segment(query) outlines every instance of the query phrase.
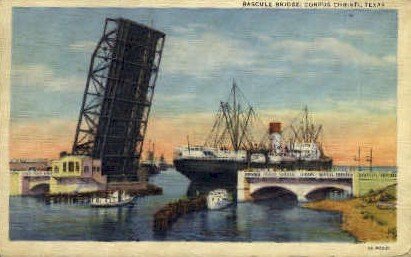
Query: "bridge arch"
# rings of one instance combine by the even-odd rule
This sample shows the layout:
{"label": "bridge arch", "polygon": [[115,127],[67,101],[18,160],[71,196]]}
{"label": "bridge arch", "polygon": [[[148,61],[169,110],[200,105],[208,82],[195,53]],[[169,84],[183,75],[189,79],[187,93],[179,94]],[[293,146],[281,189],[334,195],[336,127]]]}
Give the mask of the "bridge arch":
{"label": "bridge arch", "polygon": [[50,187],[49,183],[39,183],[32,185],[29,189],[28,194],[31,195],[41,195],[46,193],[49,192],[50,188]]}
{"label": "bridge arch", "polygon": [[309,201],[321,200],[332,197],[337,198],[344,198],[350,195],[351,195],[351,188],[344,185],[325,185],[323,186],[317,187],[306,193],[304,197]]}
{"label": "bridge arch", "polygon": [[[315,193],[321,194],[320,191],[338,190],[338,192],[343,192],[347,195],[351,195],[352,189],[350,185],[335,183],[314,184],[308,183],[299,184],[293,183],[276,183],[265,182],[261,183],[250,184],[249,191],[251,198],[255,199],[256,195],[258,197],[257,193],[259,190],[260,194],[268,191],[262,191],[260,190],[273,190],[277,189],[277,190],[281,189],[286,192],[290,192],[297,197],[298,201],[303,202],[310,200],[315,200]],[[270,189],[264,189],[266,188],[272,188]],[[269,196],[272,198],[274,196]]]}
{"label": "bridge arch", "polygon": [[297,201],[298,199],[298,194],[291,189],[281,185],[273,185],[271,186],[267,186],[256,188],[251,194],[252,198],[255,200],[260,200],[271,199],[280,198],[286,200]]}

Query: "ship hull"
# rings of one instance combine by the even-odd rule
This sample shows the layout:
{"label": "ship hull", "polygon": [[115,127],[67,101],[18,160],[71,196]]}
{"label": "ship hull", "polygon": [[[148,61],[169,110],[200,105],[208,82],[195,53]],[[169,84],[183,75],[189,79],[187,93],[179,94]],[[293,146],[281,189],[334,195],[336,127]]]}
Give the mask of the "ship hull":
{"label": "ship hull", "polygon": [[181,159],[179,160],[174,160],[174,165],[177,171],[185,176],[192,181],[204,181],[205,183],[215,181],[230,184],[236,182],[237,171],[243,169],[247,167],[246,163],[231,161],[205,160]]}
{"label": "ship hull", "polygon": [[218,181],[228,183],[226,184],[236,183],[237,177],[237,172],[248,167],[253,168],[271,168],[283,170],[330,170],[332,167],[332,159],[328,158],[318,160],[308,161],[301,160],[297,161],[283,161],[279,163],[250,163],[232,160],[194,159],[174,159],[174,165],[177,171],[184,175],[192,181],[214,182]]}

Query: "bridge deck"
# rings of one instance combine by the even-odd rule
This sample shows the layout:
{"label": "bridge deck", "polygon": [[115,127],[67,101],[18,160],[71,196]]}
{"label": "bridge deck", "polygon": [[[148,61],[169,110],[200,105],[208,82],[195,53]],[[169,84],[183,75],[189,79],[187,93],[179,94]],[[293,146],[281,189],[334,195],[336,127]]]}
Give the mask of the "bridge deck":
{"label": "bridge deck", "polygon": [[350,171],[309,171],[305,170],[293,171],[280,171],[269,169],[261,169],[257,171],[244,171],[244,178],[275,178],[302,179],[300,178],[309,179],[352,179],[354,173]]}

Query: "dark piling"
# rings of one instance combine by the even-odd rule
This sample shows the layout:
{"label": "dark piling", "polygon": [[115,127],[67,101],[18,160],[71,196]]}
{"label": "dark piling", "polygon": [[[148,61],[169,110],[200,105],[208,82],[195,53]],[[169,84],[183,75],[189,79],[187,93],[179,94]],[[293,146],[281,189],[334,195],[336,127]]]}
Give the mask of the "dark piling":
{"label": "dark piling", "polygon": [[44,197],[44,202],[47,204],[56,203],[61,204],[59,203],[82,205],[89,204],[90,198],[96,193],[88,192],[86,193],[78,193],[62,194],[64,193],[56,194],[45,194]]}
{"label": "dark piling", "polygon": [[196,198],[186,199],[181,199],[175,202],[169,203],[159,210],[154,214],[154,219],[153,230],[158,231],[164,231],[168,229],[179,217],[188,213],[202,210],[206,209],[207,205],[205,196],[194,197]]}

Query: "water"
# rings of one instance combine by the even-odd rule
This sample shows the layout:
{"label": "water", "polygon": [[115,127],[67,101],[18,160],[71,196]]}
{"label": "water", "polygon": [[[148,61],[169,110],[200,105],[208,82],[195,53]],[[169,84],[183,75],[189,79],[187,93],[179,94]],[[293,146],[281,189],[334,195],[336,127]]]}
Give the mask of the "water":
{"label": "water", "polygon": [[173,170],[169,170],[151,178],[150,182],[163,187],[163,195],[137,198],[134,206],[115,208],[101,209],[84,206],[61,204],[44,205],[42,198],[24,197],[10,197],[10,240],[83,240],[106,241],[207,241],[245,241],[306,242],[354,242],[355,239],[340,229],[341,215],[337,213],[318,211],[301,208],[291,202],[267,201],[256,203],[241,203],[219,211],[203,211],[189,214],[178,219],[167,232],[157,233],[152,231],[153,215],[160,207],[172,200],[185,196],[189,186],[189,180]]}

